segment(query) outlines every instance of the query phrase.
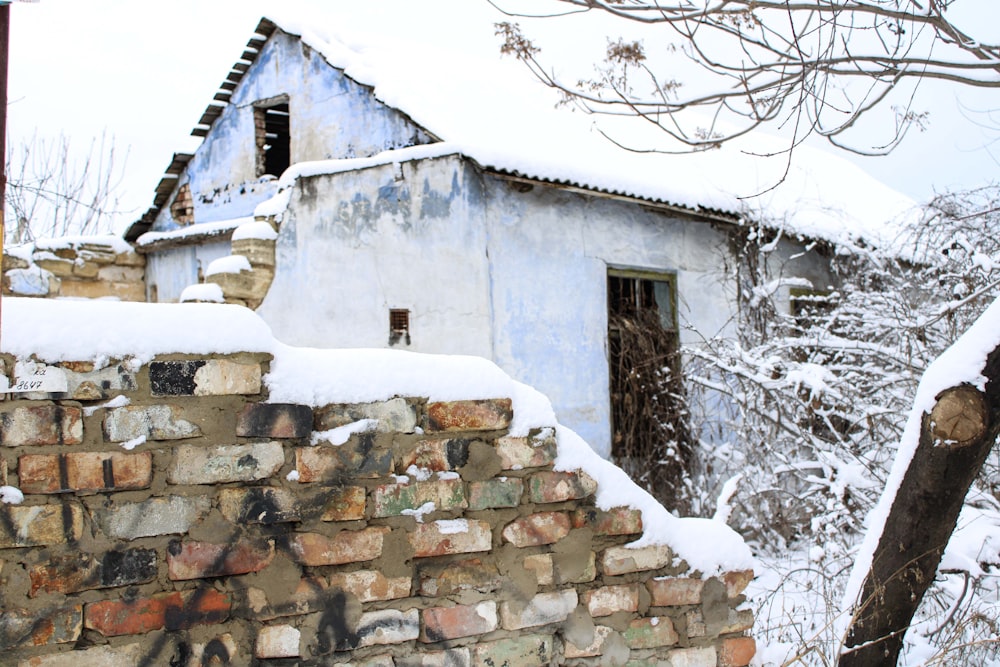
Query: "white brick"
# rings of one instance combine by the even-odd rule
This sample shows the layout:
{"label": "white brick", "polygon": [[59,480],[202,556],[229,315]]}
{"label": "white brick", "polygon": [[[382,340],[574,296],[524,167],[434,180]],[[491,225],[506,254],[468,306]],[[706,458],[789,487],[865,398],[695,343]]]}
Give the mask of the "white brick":
{"label": "white brick", "polygon": [[277,473],[284,464],[284,451],[281,442],[268,442],[243,445],[225,445],[210,447],[191,445],[185,445],[177,447],[172,465],[168,472],[168,482],[172,484],[211,484],[265,479]]}
{"label": "white brick", "polygon": [[260,659],[298,657],[300,653],[300,631],[292,625],[273,625],[263,627],[257,637],[255,648],[255,656]]}
{"label": "white brick", "polygon": [[502,603],[501,608],[502,626],[508,630],[513,630],[561,622],[565,620],[578,604],[577,590],[571,589],[563,591],[539,594],[533,597],[525,607],[519,609],[509,601]]}

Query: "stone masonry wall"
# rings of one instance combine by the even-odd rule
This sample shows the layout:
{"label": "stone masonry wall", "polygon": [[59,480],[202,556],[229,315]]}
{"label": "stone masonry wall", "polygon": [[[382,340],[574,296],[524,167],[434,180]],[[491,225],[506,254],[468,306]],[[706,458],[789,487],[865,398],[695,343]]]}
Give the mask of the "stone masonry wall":
{"label": "stone masonry wall", "polygon": [[91,239],[76,241],[64,241],[51,249],[35,248],[28,254],[4,250],[2,264],[3,275],[2,282],[3,294],[38,297],[117,298],[123,301],[146,301],[144,271],[145,257],[131,250],[124,251],[121,243],[102,243],[99,236]]}
{"label": "stone masonry wall", "polygon": [[556,444],[549,428],[520,439],[506,434],[512,417],[509,399],[435,403],[413,396],[374,404],[309,406],[266,403],[268,355],[242,354],[216,357],[160,357],[139,368],[123,364],[62,363],[69,390],[59,395],[13,394],[0,408],[0,483],[21,489],[23,504],[0,504],[0,662],[21,667],[99,667],[235,665],[477,666],[608,665],[709,667],[746,665],[755,651],[751,613],[740,608],[750,571],[703,579],[664,547],[626,548],[642,529],[640,513],[625,507],[603,512],[594,507],[595,482],[583,473],[553,472]]}

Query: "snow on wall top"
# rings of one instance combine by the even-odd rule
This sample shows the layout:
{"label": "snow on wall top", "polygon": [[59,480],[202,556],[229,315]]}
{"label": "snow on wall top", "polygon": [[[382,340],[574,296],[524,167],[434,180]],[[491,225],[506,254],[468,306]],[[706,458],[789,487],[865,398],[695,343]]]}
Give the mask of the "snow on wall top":
{"label": "snow on wall top", "polygon": [[723,571],[752,568],[755,561],[740,537],[722,523],[703,519],[677,519],[636,485],[622,471],[595,454],[576,434],[558,425],[549,400],[535,390],[517,382],[491,362],[480,358],[454,355],[430,355],[390,350],[325,350],[289,347],[275,340],[268,326],[253,312],[240,306],[220,304],[156,304],[109,301],[3,298],[3,330],[0,339],[0,352],[47,362],[123,360],[137,364],[146,363],[156,355],[175,353],[201,354],[249,352],[271,353],[273,357],[266,380],[271,402],[292,402],[314,406],[386,400],[395,396],[419,396],[434,400],[511,398],[515,417],[510,433],[524,436],[534,428],[555,428],[559,447],[558,469],[582,469],[599,482],[598,507],[630,506],[643,512],[644,533],[633,545],[667,544],[694,569],[708,576]]}
{"label": "snow on wall top", "polygon": [[[715,150],[693,153],[635,152],[615,145],[602,132],[629,146],[660,150],[678,150],[667,142],[666,135],[646,122],[632,118],[592,117],[555,104],[559,99],[514,58],[501,58],[491,18],[475,3],[435,2],[421,8],[421,25],[413,25],[413,14],[399,13],[407,26],[393,25],[397,12],[385,11],[374,35],[341,24],[336,7],[319,17],[314,10],[306,20],[293,16],[268,16],[281,30],[297,36],[357,82],[373,87],[376,98],[404,112],[418,124],[485,167],[528,177],[681,206],[697,211],[723,211],[767,222],[791,233],[852,244],[860,240],[882,246],[896,236],[895,227],[886,224],[913,208],[913,201],[878,182],[846,160],[805,146],[796,148],[790,167],[783,158],[764,158],[760,155],[782,153],[784,143],[759,134]],[[467,34],[461,39],[439,40],[429,26],[436,22],[461,23]],[[780,186],[765,192],[781,179],[787,166],[788,172]]]}

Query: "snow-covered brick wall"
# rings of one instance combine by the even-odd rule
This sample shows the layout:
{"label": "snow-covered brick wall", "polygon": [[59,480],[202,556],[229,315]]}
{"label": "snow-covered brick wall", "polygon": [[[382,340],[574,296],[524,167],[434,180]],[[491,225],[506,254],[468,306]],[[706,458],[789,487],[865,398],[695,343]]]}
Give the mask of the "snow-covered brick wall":
{"label": "snow-covered brick wall", "polygon": [[548,401],[483,359],[374,350],[325,351],[287,347],[275,341],[263,321],[244,307],[212,304],[148,304],[8,298],[3,301],[2,361],[9,390],[0,408],[0,644],[10,665],[73,667],[83,664],[253,664],[477,665],[624,664],[747,665],[755,651],[752,614],[742,606],[754,561],[740,538],[715,520],[675,518],[555,420]]}

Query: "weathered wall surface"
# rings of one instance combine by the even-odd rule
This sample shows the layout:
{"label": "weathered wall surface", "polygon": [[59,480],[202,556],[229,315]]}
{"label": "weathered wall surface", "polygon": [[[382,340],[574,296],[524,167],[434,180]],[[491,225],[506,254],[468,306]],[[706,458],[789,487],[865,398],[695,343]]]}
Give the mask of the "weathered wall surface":
{"label": "weathered wall surface", "polygon": [[[291,163],[368,156],[391,148],[429,142],[430,138],[399,112],[375,100],[369,89],[357,84],[329,65],[323,57],[300,40],[277,30],[257,56],[254,66],[241,79],[228,103],[180,176],[172,200],[186,183],[190,189],[194,224],[251,215],[255,206],[275,193],[273,176],[261,180],[256,172],[256,153],[254,117],[254,104],[280,98],[286,100],[292,117],[290,124]],[[153,230],[167,230],[178,227],[167,205],[154,222]]]}
{"label": "weathered wall surface", "polygon": [[[512,418],[510,399],[434,402],[412,396],[375,404],[310,406],[266,403],[269,355],[244,353],[225,356],[161,356],[146,364],[61,363],[69,391],[59,395],[16,394],[0,407],[0,472],[26,495],[22,505],[0,505],[0,641],[5,663],[22,667],[110,667],[142,665],[469,665],[518,667],[555,664],[745,666],[754,652],[749,611],[738,610],[749,571],[702,578],[664,547],[626,548],[642,527],[639,513],[624,507],[603,512],[594,507],[595,482],[584,474],[552,471],[556,447],[548,428],[519,439],[506,434]],[[341,445],[336,427],[368,419],[369,431],[354,433]]]}

